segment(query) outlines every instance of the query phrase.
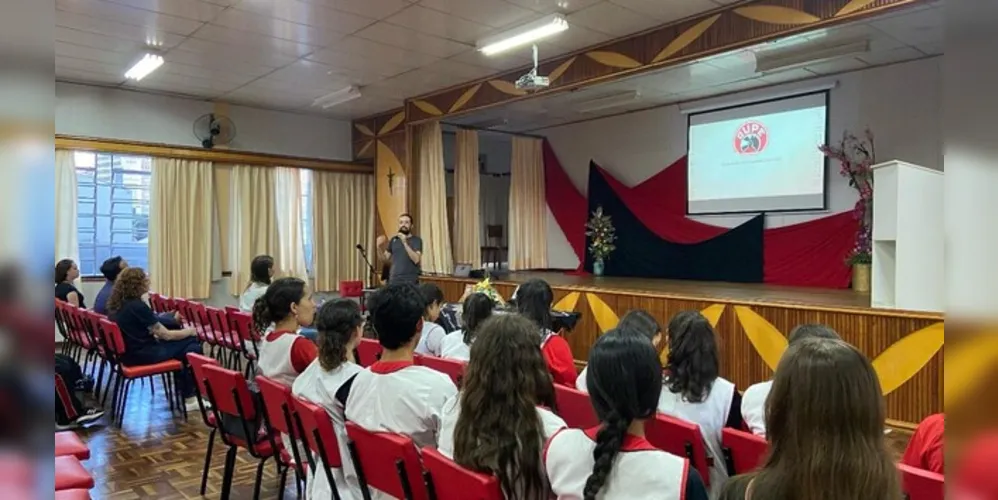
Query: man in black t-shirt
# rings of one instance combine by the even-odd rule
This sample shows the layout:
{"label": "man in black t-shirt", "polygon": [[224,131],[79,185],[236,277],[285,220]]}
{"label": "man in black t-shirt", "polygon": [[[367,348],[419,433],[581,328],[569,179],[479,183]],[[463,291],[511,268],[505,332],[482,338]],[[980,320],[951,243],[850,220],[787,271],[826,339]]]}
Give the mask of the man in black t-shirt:
{"label": "man in black t-shirt", "polygon": [[398,218],[399,232],[389,240],[383,235],[377,238],[378,249],[384,259],[391,262],[389,283],[417,283],[421,272],[421,255],[423,246],[421,238],[411,234],[413,224],[412,217],[407,213],[403,213]]}

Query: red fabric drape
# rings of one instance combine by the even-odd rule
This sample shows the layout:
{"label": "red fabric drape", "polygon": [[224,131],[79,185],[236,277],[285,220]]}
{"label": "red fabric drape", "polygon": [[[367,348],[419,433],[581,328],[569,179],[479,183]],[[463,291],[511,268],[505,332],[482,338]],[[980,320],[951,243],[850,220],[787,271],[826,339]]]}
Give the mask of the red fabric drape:
{"label": "red fabric drape", "polygon": [[[851,210],[802,223],[766,230],[764,234],[764,282],[772,284],[840,288],[848,287],[850,278],[850,270],[844,262],[854,242],[858,227]],[[665,240],[678,243],[696,243],[716,237],[730,229],[697,222],[685,216],[687,197],[687,165],[685,156],[637,186],[628,187],[593,162],[589,167],[598,169],[625,205],[643,224]],[[544,142],[544,150],[547,202],[554,216],[580,261],[584,261],[585,243],[584,229],[588,208],[585,198],[574,187],[547,141]]]}

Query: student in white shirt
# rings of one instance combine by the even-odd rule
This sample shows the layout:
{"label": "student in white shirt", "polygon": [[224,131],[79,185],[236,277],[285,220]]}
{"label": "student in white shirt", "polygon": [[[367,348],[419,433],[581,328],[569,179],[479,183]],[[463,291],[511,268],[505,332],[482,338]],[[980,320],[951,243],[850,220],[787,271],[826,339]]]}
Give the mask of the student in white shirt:
{"label": "student in white shirt", "polygon": [[[765,404],[772,387],[772,380],[751,385],[742,395],[741,408],[741,413],[745,423],[752,433],[764,437],[766,436],[765,415]],[[794,328],[789,335],[788,342],[790,346],[805,339],[811,338],[840,339],[839,335],[831,328],[825,325],[817,324],[802,324]]]}
{"label": "student in white shirt", "polygon": [[[359,491],[359,486],[348,484],[345,478],[344,470],[352,466],[348,449],[343,405],[336,400],[335,394],[344,383],[363,369],[354,360],[354,350],[361,338],[364,323],[358,303],[348,299],[337,299],[325,302],[316,315],[315,325],[317,330],[318,356],[296,379],[292,388],[293,394],[323,407],[331,418],[343,464],[342,468],[330,469],[341,499],[352,499],[354,491]],[[315,455],[315,462],[319,472],[309,471],[307,499],[327,499],[332,497],[331,488],[318,455]]]}
{"label": "student in white shirt", "polygon": [[470,348],[476,337],[478,330],[485,320],[492,316],[495,305],[491,298],[483,293],[472,293],[463,300],[462,309],[462,321],[463,329],[457,330],[446,335],[441,343],[441,357],[445,358],[468,361],[470,357]]}
{"label": "student in white shirt", "polygon": [[419,343],[416,347],[415,353],[440,357],[441,353],[441,346],[443,339],[446,335],[446,331],[437,323],[444,300],[442,290],[436,285],[432,283],[419,283],[418,289],[424,301],[424,308],[423,321]]}
{"label": "student in white shirt", "polygon": [[660,399],[658,409],[662,413],[697,424],[703,437],[708,457],[713,461],[709,481],[713,492],[718,492],[728,477],[721,445],[721,436],[724,426],[741,430],[743,426],[740,409],[741,397],[733,383],[719,376],[719,358],[716,334],[708,320],[698,311],[680,311],[670,320],[666,332],[669,349],[666,367],[666,377]]}
{"label": "student in white shirt", "polygon": [[[650,340],[658,351],[662,337],[661,327],[656,319],[649,313],[642,309],[636,309],[628,312],[621,319],[616,328],[617,331],[635,331],[644,335]],[[579,375],[576,381],[576,388],[581,391],[588,393],[586,382],[586,376],[588,368],[587,366]]]}
{"label": "student in white shirt", "polygon": [[457,394],[457,388],[447,375],[413,363],[413,353],[422,329],[424,307],[425,303],[417,288],[410,283],[390,283],[387,287],[380,289],[367,301],[370,313],[369,321],[383,348],[381,359],[339,388],[336,398],[345,404],[345,418],[370,431],[383,431],[403,434],[411,437],[419,449],[426,446],[437,447],[444,403]]}
{"label": "student in white shirt", "polygon": [[546,500],[549,496],[549,489],[541,461],[543,445],[547,438],[567,424],[551,410],[555,407],[554,385],[537,342],[536,326],[530,321],[518,315],[496,315],[482,324],[472,347],[460,394],[450,399],[444,406],[439,451],[465,468],[497,476],[506,497],[524,500]]}
{"label": "student in white shirt", "polygon": [[261,255],[254,257],[251,263],[251,280],[239,298],[239,306],[242,311],[247,312],[252,312],[255,301],[265,293],[272,280],[274,273],[274,259],[268,255]]}
{"label": "student in white shirt", "polygon": [[257,300],[253,309],[253,322],[258,331],[265,332],[260,342],[257,366],[258,373],[290,387],[301,372],[305,370],[317,357],[317,348],[313,342],[297,333],[300,327],[312,325],[315,313],[315,305],[308,287],[304,281],[298,278],[286,277],[274,281],[268,288],[264,295]]}
{"label": "student in white shirt", "polygon": [[656,350],[646,336],[635,331],[612,331],[598,339],[590,352],[587,376],[593,407],[601,422],[599,427],[588,429],[563,429],[550,438],[544,452],[545,467],[554,494],[561,500],[706,500],[707,492],[699,475],[686,459],[654,448],[645,438],[645,420],[654,417],[662,385],[662,367]]}

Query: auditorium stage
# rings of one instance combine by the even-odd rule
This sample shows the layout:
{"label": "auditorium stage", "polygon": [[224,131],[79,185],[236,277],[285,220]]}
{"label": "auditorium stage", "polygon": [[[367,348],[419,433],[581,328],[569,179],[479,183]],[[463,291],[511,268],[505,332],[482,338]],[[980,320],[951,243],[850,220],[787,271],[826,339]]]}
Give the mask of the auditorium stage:
{"label": "auditorium stage", "polygon": [[[769,379],[786,344],[786,336],[794,326],[804,323],[821,323],[829,325],[873,360],[887,352],[876,364],[887,396],[888,418],[902,426],[913,425],[929,414],[942,411],[942,342],[943,318],[941,314],[871,308],[868,296],[851,291],[770,285],[569,275],[561,272],[514,272],[495,283],[501,296],[508,298],[517,284],[533,278],[545,279],[554,289],[556,309],[573,310],[581,314],[578,325],[565,335],[579,364],[584,363],[593,342],[629,310],[640,308],[650,311],[664,326],[670,316],[684,309],[701,310],[714,323],[721,342],[722,374],[743,390],[753,383]],[[438,283],[448,301],[458,301],[466,285],[479,280],[442,275],[423,275],[422,281]]]}

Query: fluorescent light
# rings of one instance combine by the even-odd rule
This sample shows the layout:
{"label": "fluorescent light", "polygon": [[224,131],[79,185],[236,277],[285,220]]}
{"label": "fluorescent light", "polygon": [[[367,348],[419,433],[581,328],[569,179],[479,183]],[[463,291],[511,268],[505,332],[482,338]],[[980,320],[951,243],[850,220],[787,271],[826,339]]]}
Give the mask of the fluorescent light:
{"label": "fluorescent light", "polygon": [[756,72],[761,73],[798,68],[824,61],[867,53],[871,49],[869,40],[864,39],[846,43],[814,47],[810,46],[802,46],[799,50],[795,48],[790,50],[782,49],[756,52]]}
{"label": "fluorescent light", "polygon": [[566,30],[570,28],[564,16],[555,14],[506,31],[479,41],[477,45],[479,51],[488,56],[494,55],[513,48],[528,44]]}
{"label": "fluorescent light", "polygon": [[362,95],[359,88],[355,86],[349,86],[315,99],[312,105],[318,107],[325,109],[353,100],[358,98]]}
{"label": "fluorescent light", "polygon": [[640,93],[634,90],[602,97],[579,103],[579,105],[575,107],[575,111],[579,113],[589,113],[632,104],[640,99]]}
{"label": "fluorescent light", "polygon": [[164,61],[163,57],[156,54],[148,53],[125,73],[126,78],[138,81],[147,76],[162,65],[163,65]]}

